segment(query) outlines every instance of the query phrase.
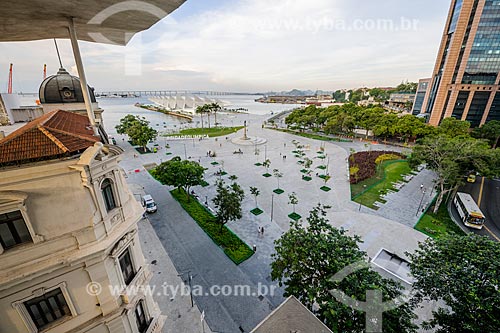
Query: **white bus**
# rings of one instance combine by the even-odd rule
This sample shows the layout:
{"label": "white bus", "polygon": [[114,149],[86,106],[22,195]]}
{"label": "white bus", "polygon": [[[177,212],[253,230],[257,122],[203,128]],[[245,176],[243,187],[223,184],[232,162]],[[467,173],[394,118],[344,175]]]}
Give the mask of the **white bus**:
{"label": "white bus", "polygon": [[470,194],[458,192],[454,200],[454,203],[461,218],[463,223],[468,227],[476,229],[482,229],[485,221],[484,215]]}

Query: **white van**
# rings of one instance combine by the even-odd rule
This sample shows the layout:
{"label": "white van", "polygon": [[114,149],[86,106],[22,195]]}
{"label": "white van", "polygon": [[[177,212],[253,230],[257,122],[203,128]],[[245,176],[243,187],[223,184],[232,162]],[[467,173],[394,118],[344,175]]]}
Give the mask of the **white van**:
{"label": "white van", "polygon": [[151,195],[144,195],[142,198],[142,204],[145,209],[147,213],[155,213],[157,210],[157,206]]}

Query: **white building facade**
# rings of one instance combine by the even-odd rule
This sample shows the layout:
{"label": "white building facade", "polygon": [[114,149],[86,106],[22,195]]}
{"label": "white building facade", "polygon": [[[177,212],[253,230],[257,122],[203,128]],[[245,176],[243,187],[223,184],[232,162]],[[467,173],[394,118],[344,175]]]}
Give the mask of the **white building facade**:
{"label": "white building facade", "polygon": [[[0,167],[0,333],[27,332],[86,332],[99,333],[122,332],[161,332],[164,320],[156,304],[143,287],[148,283],[151,274],[144,260],[137,233],[137,224],[142,219],[143,209],[128,189],[122,170],[118,164],[122,152],[120,148],[96,142],[82,153],[75,156],[17,165]],[[0,141],[0,147],[12,139],[13,134]]]}

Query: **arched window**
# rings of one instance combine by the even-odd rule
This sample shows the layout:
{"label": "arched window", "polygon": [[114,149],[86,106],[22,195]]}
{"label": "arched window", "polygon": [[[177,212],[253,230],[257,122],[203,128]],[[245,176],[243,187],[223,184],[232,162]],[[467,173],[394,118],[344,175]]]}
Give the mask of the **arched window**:
{"label": "arched window", "polygon": [[116,208],[116,202],[113,191],[113,187],[112,183],[110,179],[105,179],[102,184],[101,187],[102,194],[105,202],[106,208],[108,212]]}

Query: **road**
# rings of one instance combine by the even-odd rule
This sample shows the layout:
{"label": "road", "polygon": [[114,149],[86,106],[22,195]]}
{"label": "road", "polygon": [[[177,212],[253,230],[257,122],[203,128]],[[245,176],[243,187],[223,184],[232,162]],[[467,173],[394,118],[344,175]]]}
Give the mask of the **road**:
{"label": "road", "polygon": [[482,178],[478,178],[474,184],[468,183],[461,188],[460,191],[470,193],[475,200],[479,205],[481,210],[486,218],[485,227],[481,230],[474,230],[475,233],[480,235],[487,236],[495,240],[500,242],[500,179],[493,180]]}

